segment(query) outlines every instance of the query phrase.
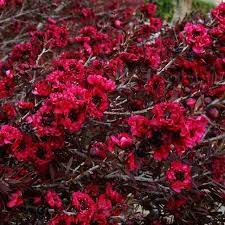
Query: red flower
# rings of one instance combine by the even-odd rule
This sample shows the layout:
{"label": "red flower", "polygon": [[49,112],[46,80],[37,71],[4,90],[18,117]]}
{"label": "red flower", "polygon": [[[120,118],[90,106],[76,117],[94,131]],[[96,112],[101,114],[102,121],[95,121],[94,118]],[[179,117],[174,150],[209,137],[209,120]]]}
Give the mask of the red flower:
{"label": "red flower", "polygon": [[45,197],[46,201],[52,209],[53,208],[61,208],[62,206],[62,202],[59,196],[55,191],[49,190],[46,195]]}
{"label": "red flower", "polygon": [[108,183],[106,186],[106,193],[107,197],[111,200],[113,204],[117,204],[117,203],[121,204],[125,201],[124,200],[123,196],[119,193],[117,191],[113,190],[113,188],[112,184]]}
{"label": "red flower", "polygon": [[90,91],[89,99],[90,99],[88,106],[88,112],[92,117],[96,118],[100,118],[102,117],[105,110],[107,109],[108,105],[108,97],[106,93],[100,89],[99,88],[95,88]]}
{"label": "red flower", "polygon": [[208,31],[203,25],[199,24],[195,24],[187,23],[184,28],[185,38],[186,41],[188,45],[191,45],[194,52],[198,54],[203,53],[206,47],[210,46],[212,43],[212,41],[209,35],[208,36]]}
{"label": "red flower", "polygon": [[[206,132],[206,127],[208,123],[208,121],[205,116],[200,116],[195,119],[189,119],[185,122],[185,126],[186,126],[188,131],[188,135],[185,134],[187,134],[185,130],[185,132],[183,135],[187,137],[187,142],[186,140],[187,147],[192,147],[200,141]],[[182,136],[182,132],[181,134]]]}
{"label": "red flower", "polygon": [[44,104],[34,115],[27,117],[27,122],[32,124],[38,134],[38,135],[42,136],[47,135],[54,136],[58,136],[62,134],[61,130],[58,126],[58,118],[57,118],[53,108],[52,106],[48,104]]}
{"label": "red flower", "polygon": [[45,34],[45,37],[50,47],[64,47],[66,46],[68,42],[69,34],[66,28],[64,27],[59,27],[55,25],[48,25],[47,27],[47,31],[43,34]]}
{"label": "red flower", "polygon": [[32,155],[32,151],[34,150],[34,144],[31,137],[27,135],[22,135],[24,136],[20,139],[14,142],[14,143],[11,148],[13,154],[17,159],[17,160],[26,162],[30,160]]}
{"label": "red flower", "polygon": [[8,103],[4,104],[0,107],[0,121],[6,121],[12,119],[16,116],[16,112],[14,106],[12,104]]}
{"label": "red flower", "polygon": [[144,59],[149,66],[153,69],[158,69],[160,65],[161,61],[160,55],[158,50],[157,49],[152,47],[149,45],[145,45],[143,48],[143,53]]}
{"label": "red flower", "polygon": [[165,79],[163,77],[159,76],[153,76],[153,77],[149,79],[145,87],[145,90],[151,95],[154,100],[156,99],[157,100],[163,97],[165,93]]}
{"label": "red flower", "polygon": [[224,78],[225,76],[225,58],[217,58],[215,62],[215,66],[217,75],[219,80]]}
{"label": "red flower", "polygon": [[119,56],[120,56],[120,60],[121,58],[123,62],[127,63],[131,63],[138,62],[140,58],[139,55],[131,53],[125,52],[121,52]]}
{"label": "red flower", "polygon": [[67,89],[66,87],[71,84],[76,82],[77,79],[75,75],[74,77],[74,74],[70,72],[67,72],[56,70],[47,75],[46,80],[47,81],[46,84],[50,84],[53,90],[56,91],[62,91]]}
{"label": "red flower", "polygon": [[61,118],[60,121],[60,125],[61,123],[64,127],[64,128],[69,130],[69,132],[76,132],[80,130],[84,123],[86,118],[86,107],[88,99],[87,98],[87,94],[86,90],[79,87],[68,87],[68,89],[63,92],[63,95],[52,94],[51,97],[54,108],[55,113]]}
{"label": "red flower", "polygon": [[220,5],[215,8],[211,11],[212,16],[216,18],[220,23],[225,24],[225,3],[221,3]]}
{"label": "red flower", "polygon": [[[68,75],[65,75],[67,79],[63,79],[65,80],[70,81],[76,81],[80,84],[82,84],[82,82],[84,79],[84,66],[78,61],[74,59],[66,59],[62,58],[64,59],[59,59],[54,62],[53,62],[56,69],[64,71]],[[50,76],[48,76],[48,80],[50,80]]]}
{"label": "red flower", "polygon": [[75,104],[68,108],[68,112],[66,113],[65,118],[62,122],[63,126],[71,133],[79,131],[82,127],[86,118],[86,111],[83,105],[75,105]]}
{"label": "red flower", "polygon": [[112,212],[112,206],[111,202],[107,197],[105,194],[103,194],[99,196],[97,200],[97,208],[96,212],[93,217],[92,222],[93,223],[95,223],[99,225],[107,225],[108,218],[109,218]]}
{"label": "red flower", "polygon": [[77,211],[78,212],[76,218],[80,223],[87,224],[90,222],[96,210],[96,206],[94,201],[93,200],[88,194],[80,192],[74,192],[72,195],[72,204],[73,206]]}
{"label": "red flower", "polygon": [[19,70],[20,71],[22,72],[24,70],[31,67],[31,66],[35,65],[36,59],[39,53],[40,48],[36,48],[36,46],[29,41],[30,42],[21,43],[14,46],[9,57],[9,61],[14,63],[17,62],[18,64],[17,66]]}
{"label": "red flower", "polygon": [[220,86],[213,88],[209,90],[208,95],[214,97],[220,97],[224,95],[225,89],[225,85],[220,85]]}
{"label": "red flower", "polygon": [[146,14],[147,17],[151,17],[155,16],[157,7],[156,4],[152,3],[148,3],[148,4],[143,5],[140,10],[141,10],[142,13]]}
{"label": "red flower", "polygon": [[225,24],[223,23],[224,24],[219,24],[211,29],[210,32],[213,36],[217,38],[221,41],[224,41],[225,40],[225,36],[224,32],[225,28]]}
{"label": "red flower", "polygon": [[112,216],[116,216],[120,215],[122,211],[126,209],[126,205],[124,201],[125,201],[124,197],[118,192],[115,190],[113,190],[113,187],[109,182],[106,186],[106,196],[110,199],[113,206]]}
{"label": "red flower", "polygon": [[7,205],[10,209],[11,208],[17,207],[23,204],[24,203],[22,197],[22,192],[18,190],[19,191],[17,191],[13,193],[9,196],[9,202],[8,200]]}
{"label": "red flower", "polygon": [[114,59],[112,59],[110,60],[107,68],[107,74],[108,72],[111,76],[115,77],[118,77],[123,74],[125,66],[124,62],[118,57]]}
{"label": "red flower", "polygon": [[101,213],[102,214],[106,217],[109,217],[111,214],[112,208],[112,204],[110,200],[109,200],[105,194],[103,194],[98,197],[96,205],[97,205],[97,213]]}
{"label": "red flower", "polygon": [[133,136],[135,136],[139,137],[144,136],[151,137],[152,134],[151,129],[151,124],[149,120],[146,117],[138,115],[134,115],[136,116],[131,116],[128,121],[128,123],[131,128],[131,132]]}
{"label": "red flower", "polygon": [[115,87],[115,82],[111,80],[107,80],[106,78],[99,75],[89,75],[87,78],[88,83],[95,87],[100,88],[98,89],[104,90],[110,92],[114,90],[116,86]]}
{"label": "red flower", "polygon": [[16,141],[17,141],[21,140],[22,136],[21,132],[16,128],[9,125],[4,125],[0,127],[1,128],[0,131],[0,146],[6,144],[12,144]]}
{"label": "red flower", "polygon": [[166,176],[166,177],[170,184],[172,189],[176,192],[181,192],[181,190],[188,189],[190,189],[191,185],[191,176],[190,174],[191,170],[189,166],[179,161],[175,161],[173,162],[172,162],[169,170],[167,171]]}
{"label": "red flower", "polygon": [[160,18],[156,18],[152,17],[151,19],[150,17],[150,29],[152,32],[156,32],[160,30],[162,26],[162,20]]}
{"label": "red flower", "polygon": [[0,82],[0,99],[7,97],[12,96],[14,92],[15,84],[13,80],[13,79],[6,77],[5,77],[1,79]]}
{"label": "red flower", "polygon": [[32,109],[34,107],[34,103],[33,102],[23,101],[19,101],[17,104],[17,106],[21,109],[26,110],[24,109],[28,110]]}
{"label": "red flower", "polygon": [[40,81],[36,83],[34,87],[34,90],[31,92],[35,95],[44,96],[49,96],[49,95],[51,92],[51,86],[47,83],[49,82],[44,81]]}
{"label": "red flower", "polygon": [[47,167],[49,163],[53,158],[52,146],[47,142],[40,142],[33,146],[31,156],[33,161],[36,165],[39,170],[45,170]]}
{"label": "red flower", "polygon": [[140,163],[138,163],[135,155],[134,152],[130,152],[127,156],[127,163],[126,161],[127,165],[127,169],[130,171],[133,171],[139,169],[140,167]]}
{"label": "red flower", "polygon": [[154,106],[155,107],[151,110],[154,115],[153,121],[159,126],[163,126],[168,128],[172,130],[176,130],[180,129],[181,124],[183,124],[184,120],[184,113],[185,111],[183,107],[177,103],[171,102],[167,102],[163,103],[160,103]]}
{"label": "red flower", "polygon": [[6,0],[0,0],[0,8],[3,8],[6,4]]}
{"label": "red flower", "polygon": [[125,149],[131,146],[132,144],[132,139],[129,134],[125,133],[117,133],[119,134],[111,135],[109,138],[107,142],[109,151],[113,151],[115,146],[117,146],[122,149]]}
{"label": "red flower", "polygon": [[91,146],[90,153],[93,156],[98,156],[103,159],[106,158],[108,149],[106,144],[101,142],[93,142],[95,143]]}
{"label": "red flower", "polygon": [[109,224],[105,215],[103,214],[105,213],[98,213],[94,214],[92,221],[93,224],[100,225],[108,225]]}
{"label": "red flower", "polygon": [[169,144],[165,144],[155,149],[154,150],[154,159],[159,161],[167,159],[169,154],[171,150],[171,148]]}

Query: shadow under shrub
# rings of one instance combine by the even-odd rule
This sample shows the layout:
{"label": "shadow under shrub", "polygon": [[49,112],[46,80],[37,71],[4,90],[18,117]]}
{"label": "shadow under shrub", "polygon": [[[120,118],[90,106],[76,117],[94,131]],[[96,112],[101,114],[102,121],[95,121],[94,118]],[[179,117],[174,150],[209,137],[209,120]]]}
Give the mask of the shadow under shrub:
{"label": "shadow under shrub", "polygon": [[225,188],[225,157],[224,148],[225,128],[224,83],[225,69],[224,31],[225,21],[225,2],[212,10],[207,18],[196,16],[171,27],[157,17],[156,4],[130,0],[118,1],[31,1],[13,0],[0,2],[1,11],[0,26],[1,31],[0,40],[0,190],[0,224],[99,225],[172,224],[189,225],[224,224]]}

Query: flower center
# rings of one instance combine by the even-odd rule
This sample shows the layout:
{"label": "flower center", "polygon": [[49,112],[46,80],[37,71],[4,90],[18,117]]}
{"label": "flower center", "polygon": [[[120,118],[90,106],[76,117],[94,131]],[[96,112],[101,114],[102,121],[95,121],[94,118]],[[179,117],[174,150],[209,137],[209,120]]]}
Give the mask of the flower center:
{"label": "flower center", "polygon": [[45,156],[46,152],[44,148],[42,147],[38,147],[37,154],[36,152],[37,157],[41,159],[45,159]]}
{"label": "flower center", "polygon": [[75,109],[71,109],[68,116],[71,121],[76,121],[78,118],[78,113]]}
{"label": "flower center", "polygon": [[54,116],[53,113],[48,113],[50,114],[44,114],[42,117],[42,121],[41,121],[43,125],[48,126],[50,126],[54,120]]}
{"label": "flower center", "polygon": [[97,96],[93,96],[92,99],[93,103],[98,107],[100,106],[102,100],[101,97],[96,95]]}
{"label": "flower center", "polygon": [[176,173],[175,171],[175,176],[177,180],[184,181],[185,179],[184,172],[178,171]]}

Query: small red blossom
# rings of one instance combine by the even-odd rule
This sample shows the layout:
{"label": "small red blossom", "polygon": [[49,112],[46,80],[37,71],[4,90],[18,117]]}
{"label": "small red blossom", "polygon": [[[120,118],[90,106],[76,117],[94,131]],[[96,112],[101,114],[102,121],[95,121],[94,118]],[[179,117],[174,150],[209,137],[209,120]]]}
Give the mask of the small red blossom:
{"label": "small red blossom", "polygon": [[154,115],[154,119],[153,119],[158,126],[162,126],[167,127],[172,130],[175,130],[180,129],[181,124],[184,122],[184,114],[185,110],[184,109],[180,104],[172,102],[164,102],[166,103],[162,103],[156,104],[152,110],[152,112]]}
{"label": "small red blossom", "polygon": [[95,87],[111,92],[112,91],[115,89],[115,84],[112,80],[108,80],[105,78],[101,76],[97,75],[89,75],[87,78],[88,83],[94,86]]}
{"label": "small red blossom", "polygon": [[43,96],[47,96],[51,93],[51,89],[50,85],[46,82],[45,81],[41,81],[36,83],[32,92],[35,95]]}
{"label": "small red blossom", "polygon": [[160,18],[156,18],[152,17],[150,19],[150,30],[153,32],[161,31],[160,30],[162,27],[162,20]]}
{"label": "small red blossom", "polygon": [[0,8],[3,8],[6,4],[6,0],[0,0]]}
{"label": "small red blossom", "polygon": [[99,196],[97,200],[96,207],[97,205],[97,209],[96,213],[99,214],[97,213],[103,214],[106,218],[110,216],[111,214],[111,212],[113,208],[112,209],[112,204],[110,200],[109,200],[105,194],[103,194]]}
{"label": "small red blossom", "polygon": [[51,143],[45,142],[42,142],[35,144],[33,148],[32,149],[31,156],[33,161],[36,165],[38,169],[43,170],[45,170],[49,163],[53,158],[53,151],[52,153],[53,147],[49,144]]}
{"label": "small red blossom", "polygon": [[96,118],[100,118],[102,117],[104,112],[108,107],[108,96],[105,92],[98,88],[95,88],[91,90],[89,94],[90,94],[89,97],[88,112],[92,117]]}
{"label": "small red blossom", "polygon": [[50,47],[65,47],[67,45],[69,36],[67,29],[64,27],[60,27],[56,25],[52,24],[47,26],[47,30],[44,35],[45,35],[45,37],[48,42]]}
{"label": "small red blossom", "polygon": [[11,208],[17,207],[23,205],[24,202],[22,198],[22,192],[19,190],[13,193],[9,196],[9,202],[8,200],[7,205],[10,209]]}
{"label": "small red blossom", "polygon": [[158,69],[160,65],[161,61],[161,58],[159,52],[154,48],[150,46],[146,45],[143,49],[144,59],[148,66],[152,68],[153,69]]}
{"label": "small red blossom", "polygon": [[166,177],[170,184],[172,189],[176,192],[181,192],[181,190],[190,189],[191,185],[191,176],[190,174],[191,170],[189,166],[179,161],[174,161],[173,163],[172,161],[170,168],[166,173]]}
{"label": "small red blossom", "polygon": [[120,134],[112,135],[111,135],[107,142],[109,151],[113,151],[115,146],[117,146],[122,149],[124,149],[129,148],[132,144],[132,139],[129,134],[125,133],[118,133]]}
{"label": "small red blossom", "polygon": [[113,185],[109,183],[108,183],[106,187],[106,194],[110,200],[114,203],[118,203],[122,204],[124,201],[124,200],[123,196],[119,193],[117,191],[113,190]]}
{"label": "small red blossom", "polygon": [[134,171],[140,168],[140,163],[138,162],[137,161],[136,157],[134,153],[135,152],[130,152],[127,156],[127,169],[130,171]]}
{"label": "small red blossom", "polygon": [[51,208],[61,208],[62,206],[62,202],[59,196],[55,191],[49,190],[46,195],[45,197],[46,201]]}
{"label": "small red blossom", "polygon": [[106,144],[101,142],[94,142],[92,146],[91,145],[90,154],[93,156],[97,156],[103,159],[107,156],[107,154],[108,148]]}
{"label": "small red blossom", "polygon": [[154,76],[148,80],[146,85],[145,88],[146,92],[152,96],[152,98],[157,100],[163,97],[165,93],[165,86],[166,82],[164,78],[160,76]]}
{"label": "small red blossom", "polygon": [[[195,119],[188,119],[185,123],[186,126],[189,134],[188,133],[187,145],[188,147],[192,147],[200,141],[202,141],[201,140],[205,134],[206,130],[206,127],[208,123],[208,121],[205,116],[200,116]],[[186,133],[186,131],[184,135],[185,137]]]}
{"label": "small red blossom", "polygon": [[4,125],[0,127],[0,146],[6,144],[12,144],[16,141],[21,140],[22,136],[21,132],[16,128],[12,126],[8,125]]}
{"label": "small red blossom", "polygon": [[16,116],[16,112],[15,108],[12,104],[8,103],[7,103],[3,105],[2,106],[0,109],[0,121],[2,121],[7,120],[5,121],[12,119]]}
{"label": "small red blossom", "polygon": [[32,156],[32,152],[34,149],[34,144],[32,140],[31,136],[23,134],[22,138],[18,140],[16,140],[13,144],[11,148],[13,154],[16,158],[17,160],[27,162],[32,159],[31,154]]}
{"label": "small red blossom", "polygon": [[19,101],[17,104],[17,106],[21,109],[25,110],[25,109],[29,110],[33,108],[34,107],[34,103],[33,102]]}
{"label": "small red blossom", "polygon": [[188,45],[191,45],[193,50],[196,54],[199,54],[204,52],[206,47],[209,47],[212,43],[212,41],[209,35],[208,36],[208,31],[203,25],[199,24],[195,24],[187,23],[184,28],[185,38],[186,41]]}
{"label": "small red blossom", "polygon": [[150,17],[155,16],[156,12],[156,8],[157,8],[156,4],[152,3],[148,3],[148,4],[143,5],[140,10],[141,10],[142,13],[146,14],[146,16]]}
{"label": "small red blossom", "polygon": [[216,18],[216,21],[217,19],[220,23],[225,24],[225,3],[221,3],[221,4],[212,10],[211,13],[214,18]]}
{"label": "small red blossom", "polygon": [[6,97],[12,96],[14,92],[15,86],[14,80],[10,78],[6,77],[2,78],[0,78],[0,99],[2,99]]}
{"label": "small red blossom", "polygon": [[72,204],[74,208],[78,211],[77,218],[75,219],[81,223],[88,224],[88,222],[90,222],[96,210],[96,205],[92,198],[87,194],[86,193],[78,192],[74,192],[72,195]]}
{"label": "small red blossom", "polygon": [[34,205],[38,205],[37,206],[41,204],[41,200],[42,200],[40,196],[37,196],[33,198],[33,201]]}
{"label": "small red blossom", "polygon": [[135,136],[139,137],[144,136],[151,137],[152,134],[151,129],[151,124],[149,120],[143,116],[137,115],[133,116],[131,116],[128,121],[128,123],[131,128],[131,132],[133,136]]}
{"label": "small red blossom", "polygon": [[58,126],[58,121],[56,116],[54,113],[53,107],[49,105],[46,104],[42,106],[41,107],[34,115],[27,117],[27,122],[31,124],[35,129],[37,133],[41,136],[47,135],[58,136],[62,133],[60,128]]}

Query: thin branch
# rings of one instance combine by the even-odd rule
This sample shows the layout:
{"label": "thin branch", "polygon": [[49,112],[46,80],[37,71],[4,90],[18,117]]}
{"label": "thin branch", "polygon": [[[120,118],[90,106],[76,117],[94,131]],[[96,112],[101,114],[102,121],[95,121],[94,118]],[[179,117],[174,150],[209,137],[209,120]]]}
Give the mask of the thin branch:
{"label": "thin branch", "polygon": [[207,143],[215,141],[220,140],[225,138],[225,133],[224,133],[220,135],[215,137],[210,138],[206,140],[203,140],[202,143]]}
{"label": "thin branch", "polygon": [[[159,75],[166,70],[173,64],[176,59],[176,57],[172,59],[171,59],[162,69],[157,72],[157,75]],[[185,46],[187,47],[184,47],[181,53],[184,53],[182,52],[186,51],[186,49],[190,46]]]}

